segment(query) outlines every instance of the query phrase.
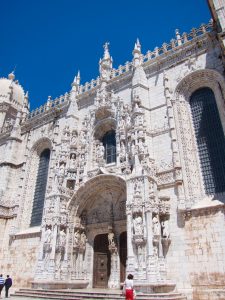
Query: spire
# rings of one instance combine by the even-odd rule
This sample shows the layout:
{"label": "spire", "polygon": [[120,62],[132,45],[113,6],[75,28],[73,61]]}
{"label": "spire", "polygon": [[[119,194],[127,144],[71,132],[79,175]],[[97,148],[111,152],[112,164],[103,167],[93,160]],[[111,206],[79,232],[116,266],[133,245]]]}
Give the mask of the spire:
{"label": "spire", "polygon": [[100,76],[102,80],[107,81],[110,79],[110,75],[112,68],[112,64],[113,60],[111,56],[110,57],[109,48],[109,44],[107,41],[103,46],[104,50],[104,54],[102,59],[100,59],[99,64],[99,68]]}
{"label": "spire", "polygon": [[103,45],[104,51],[104,55],[103,59],[105,60],[110,59],[109,48],[109,42],[107,42]]}
{"label": "spire", "polygon": [[24,107],[28,107],[29,105],[29,95],[28,90],[25,94],[24,101]]}
{"label": "spire", "polygon": [[78,72],[76,76],[75,76],[72,85],[71,83],[72,89],[72,91],[78,91],[78,88],[80,84],[80,72],[78,69]]}
{"label": "spire", "polygon": [[133,61],[134,67],[136,67],[140,65],[142,61],[141,62],[142,58],[141,49],[141,45],[138,38],[137,39],[137,40],[134,46],[134,49],[132,53],[133,55]]}

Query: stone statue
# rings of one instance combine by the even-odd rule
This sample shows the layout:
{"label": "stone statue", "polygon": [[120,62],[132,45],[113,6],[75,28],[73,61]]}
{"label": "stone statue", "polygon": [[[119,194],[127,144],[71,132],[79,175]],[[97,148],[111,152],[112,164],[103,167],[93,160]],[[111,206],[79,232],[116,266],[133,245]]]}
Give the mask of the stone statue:
{"label": "stone statue", "polygon": [[70,168],[75,168],[76,166],[76,156],[73,152],[71,155],[70,162]]}
{"label": "stone statue", "polygon": [[81,236],[79,230],[77,230],[76,232],[75,230],[74,237],[74,247],[79,247],[80,243]]}
{"label": "stone statue", "polygon": [[104,144],[99,144],[97,147],[97,158],[101,159],[104,158],[105,149],[103,145]]}
{"label": "stone statue", "polygon": [[85,233],[83,231],[80,237],[80,247],[85,249],[86,245],[87,238]]}
{"label": "stone statue", "polygon": [[44,244],[50,244],[52,240],[52,232],[50,228],[48,227],[49,228],[45,231],[44,238]]}
{"label": "stone statue", "polygon": [[43,259],[45,259],[46,263],[49,257],[49,255],[51,251],[52,234],[52,230],[48,227],[44,234],[43,252]]}
{"label": "stone statue", "polygon": [[137,235],[143,235],[143,221],[141,216],[137,216],[137,218],[136,216],[133,222],[134,222],[134,234]]}
{"label": "stone statue", "polygon": [[108,238],[109,246],[114,247],[115,246],[115,242],[114,237],[115,236],[113,232],[111,230],[108,234]]}
{"label": "stone statue", "polygon": [[153,230],[153,234],[156,235],[161,235],[161,233],[159,221],[157,216],[154,216],[152,220]]}
{"label": "stone statue", "polygon": [[64,230],[65,229],[61,229],[59,233],[59,246],[64,248],[66,245],[66,234]]}
{"label": "stone statue", "polygon": [[162,232],[162,237],[165,238],[169,238],[170,233],[169,232],[169,220],[166,220],[161,222]]}

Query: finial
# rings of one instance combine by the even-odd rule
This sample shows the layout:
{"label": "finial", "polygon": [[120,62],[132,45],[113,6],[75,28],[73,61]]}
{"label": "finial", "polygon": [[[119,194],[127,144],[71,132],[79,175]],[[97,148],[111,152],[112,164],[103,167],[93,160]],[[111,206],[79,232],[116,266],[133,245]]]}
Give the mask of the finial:
{"label": "finial", "polygon": [[109,47],[110,43],[108,42],[107,42],[103,45],[104,51],[104,58],[102,59],[109,59],[110,57],[109,51]]}
{"label": "finial", "polygon": [[138,38],[137,37],[136,45],[137,51],[138,49],[141,53],[141,45]]}
{"label": "finial", "polygon": [[29,99],[29,95],[28,90],[25,94],[25,98],[28,99]]}
{"label": "finial", "polygon": [[71,86],[74,87],[72,86],[76,86],[80,85],[80,72],[78,69],[78,72],[76,76],[74,78],[73,82]]}
{"label": "finial", "polygon": [[102,59],[100,59],[99,64],[99,69],[100,75],[102,80],[109,80],[110,76],[110,71],[111,73],[113,59],[112,58],[110,55],[109,50],[109,42],[106,42],[103,46],[104,50],[104,54]]}
{"label": "finial", "polygon": [[8,74],[8,79],[13,80],[15,79],[14,69],[12,72]]}
{"label": "finial", "polygon": [[134,46],[134,49],[132,53],[133,55],[133,63],[135,67],[136,67],[141,64],[141,45],[138,38],[137,39],[137,40]]}
{"label": "finial", "polygon": [[79,69],[76,77],[76,82],[78,86],[80,83],[80,71]]}

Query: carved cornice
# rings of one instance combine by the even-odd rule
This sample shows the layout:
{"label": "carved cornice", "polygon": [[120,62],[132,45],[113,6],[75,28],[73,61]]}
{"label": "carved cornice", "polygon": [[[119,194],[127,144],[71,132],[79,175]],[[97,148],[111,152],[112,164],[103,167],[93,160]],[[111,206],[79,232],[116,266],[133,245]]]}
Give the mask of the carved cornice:
{"label": "carved cornice", "polygon": [[35,114],[26,120],[21,126],[21,130],[23,134],[28,131],[29,131],[34,128],[37,128],[44,125],[45,124],[50,122],[61,115],[66,111],[68,107],[70,102],[68,100],[67,102],[63,102],[60,106],[51,108],[51,109],[41,112],[41,111],[35,115]]}

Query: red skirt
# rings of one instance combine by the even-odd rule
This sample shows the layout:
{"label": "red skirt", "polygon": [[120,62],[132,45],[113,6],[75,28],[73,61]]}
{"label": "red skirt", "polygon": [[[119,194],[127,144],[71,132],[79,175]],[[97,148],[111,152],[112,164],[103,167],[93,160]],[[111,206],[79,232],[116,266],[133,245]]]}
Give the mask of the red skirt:
{"label": "red skirt", "polygon": [[134,300],[133,294],[133,290],[131,289],[126,289],[126,300]]}

